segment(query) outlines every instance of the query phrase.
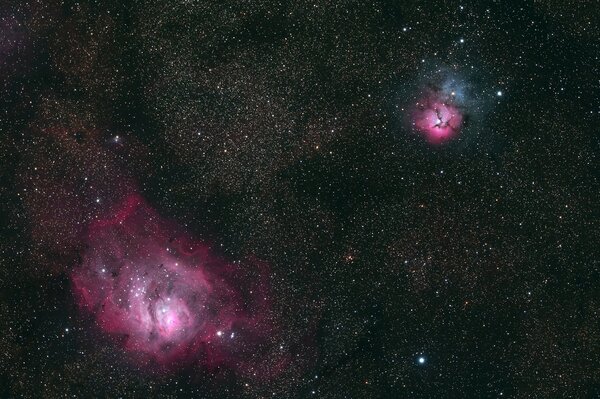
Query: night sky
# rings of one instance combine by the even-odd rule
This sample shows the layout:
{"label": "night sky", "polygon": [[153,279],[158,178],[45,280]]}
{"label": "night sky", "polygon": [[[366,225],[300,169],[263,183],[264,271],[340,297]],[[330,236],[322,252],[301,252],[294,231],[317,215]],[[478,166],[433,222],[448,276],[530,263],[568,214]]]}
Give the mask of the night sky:
{"label": "night sky", "polygon": [[600,6],[596,1],[547,0],[527,1],[205,1],[199,0],[77,1],[2,1],[0,17],[0,398],[600,398],[600,228],[599,224]]}

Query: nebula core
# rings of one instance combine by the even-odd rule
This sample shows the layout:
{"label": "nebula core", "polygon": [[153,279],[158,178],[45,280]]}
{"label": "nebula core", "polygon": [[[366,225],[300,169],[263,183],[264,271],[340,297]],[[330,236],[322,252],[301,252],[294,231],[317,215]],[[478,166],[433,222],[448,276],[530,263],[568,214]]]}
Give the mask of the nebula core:
{"label": "nebula core", "polygon": [[92,314],[98,326],[136,358],[148,360],[163,366],[170,366],[194,363],[213,366],[243,367],[272,329],[266,313],[269,309],[266,285],[260,265],[251,268],[226,261],[213,254],[206,244],[193,241],[184,233],[161,217],[138,195],[130,195],[108,219],[95,221],[89,228],[87,248],[82,255],[81,263],[72,273],[72,285],[80,308]]}
{"label": "nebula core", "polygon": [[428,140],[433,143],[438,143],[450,139],[459,132],[463,122],[463,116],[460,109],[449,101],[440,99],[438,94],[434,93],[417,104],[414,117],[415,119],[415,126],[419,132],[425,134]]}
{"label": "nebula core", "polygon": [[456,139],[464,129],[468,119],[481,108],[469,82],[461,73],[445,67],[439,67],[427,74],[425,78],[407,95],[411,102],[405,117],[412,129],[423,137],[431,144],[442,144]]}

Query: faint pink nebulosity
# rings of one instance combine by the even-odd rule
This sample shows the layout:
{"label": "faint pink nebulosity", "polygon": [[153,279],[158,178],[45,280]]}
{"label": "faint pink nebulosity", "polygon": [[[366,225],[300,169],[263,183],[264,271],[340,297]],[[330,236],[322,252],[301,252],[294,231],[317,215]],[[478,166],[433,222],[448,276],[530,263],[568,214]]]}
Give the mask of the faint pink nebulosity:
{"label": "faint pink nebulosity", "polygon": [[427,96],[416,104],[413,113],[413,123],[418,132],[424,135],[429,142],[437,144],[452,139],[461,129],[463,122],[463,115],[461,111],[457,106],[453,104],[452,99],[447,99],[443,94],[432,92]]}
{"label": "faint pink nebulosity", "polygon": [[265,273],[258,264],[251,268],[228,262],[214,255],[206,244],[195,242],[163,219],[137,195],[130,195],[109,219],[96,221],[90,226],[87,248],[82,257],[82,262],[72,273],[72,284],[79,307],[92,313],[99,327],[122,343],[125,349],[140,358],[153,361],[164,366],[198,363],[208,366],[227,366],[240,369],[256,354],[253,350],[266,340],[273,328],[268,316],[269,307]]}

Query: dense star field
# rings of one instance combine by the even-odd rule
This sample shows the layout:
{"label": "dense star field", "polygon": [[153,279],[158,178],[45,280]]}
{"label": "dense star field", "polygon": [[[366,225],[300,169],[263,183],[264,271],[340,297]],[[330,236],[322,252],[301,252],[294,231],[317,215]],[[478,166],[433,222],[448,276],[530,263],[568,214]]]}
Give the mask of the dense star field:
{"label": "dense star field", "polygon": [[593,1],[317,1],[309,2],[158,0],[124,1],[38,1],[3,2],[0,6],[0,366],[0,398],[189,398],[600,398],[600,228],[599,223],[600,5]]}

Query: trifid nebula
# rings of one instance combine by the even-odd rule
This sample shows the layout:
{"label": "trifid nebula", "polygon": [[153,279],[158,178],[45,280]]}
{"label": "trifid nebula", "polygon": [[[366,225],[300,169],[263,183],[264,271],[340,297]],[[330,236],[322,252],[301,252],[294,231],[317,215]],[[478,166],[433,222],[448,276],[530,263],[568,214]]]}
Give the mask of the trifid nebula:
{"label": "trifid nebula", "polygon": [[586,0],[479,1],[427,0],[308,2],[169,0],[111,1],[24,0],[0,4],[0,398],[433,398],[600,398],[600,3]]}

